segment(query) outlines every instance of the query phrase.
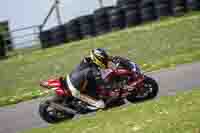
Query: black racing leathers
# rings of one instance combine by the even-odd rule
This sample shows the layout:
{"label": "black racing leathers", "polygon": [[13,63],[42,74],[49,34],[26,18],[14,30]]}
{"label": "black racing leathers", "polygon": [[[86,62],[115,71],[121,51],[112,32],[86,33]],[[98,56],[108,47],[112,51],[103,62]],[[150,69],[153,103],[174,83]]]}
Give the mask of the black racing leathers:
{"label": "black racing leathers", "polygon": [[[86,57],[81,61],[81,63],[80,64],[76,66],[76,67],[70,74],[70,79],[74,87],[82,93],[84,93],[94,98],[98,99],[98,94],[97,96],[96,90],[97,84],[101,82],[101,76],[100,69],[93,63],[92,63],[90,58]],[[82,88],[82,87],[85,81],[87,81],[87,83],[86,88],[85,86],[83,91]]]}

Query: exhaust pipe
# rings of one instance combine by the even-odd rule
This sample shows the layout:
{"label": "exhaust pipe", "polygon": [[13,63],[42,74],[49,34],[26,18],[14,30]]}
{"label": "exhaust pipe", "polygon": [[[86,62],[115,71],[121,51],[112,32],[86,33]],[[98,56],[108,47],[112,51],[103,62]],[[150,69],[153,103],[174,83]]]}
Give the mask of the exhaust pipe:
{"label": "exhaust pipe", "polygon": [[68,113],[72,113],[70,114],[76,115],[77,113],[77,111],[72,109],[68,107],[65,107],[61,105],[54,102],[51,102],[51,106],[52,106],[57,109],[63,111],[63,110],[67,112]]}

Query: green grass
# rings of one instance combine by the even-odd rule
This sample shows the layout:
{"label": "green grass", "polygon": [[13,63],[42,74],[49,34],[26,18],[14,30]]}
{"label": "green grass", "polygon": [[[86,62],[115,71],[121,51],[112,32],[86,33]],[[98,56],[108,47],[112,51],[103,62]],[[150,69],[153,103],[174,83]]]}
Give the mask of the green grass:
{"label": "green grass", "polygon": [[2,26],[0,24],[0,32],[4,31],[3,30]]}
{"label": "green grass", "polygon": [[39,42],[37,43],[35,43],[34,46],[31,46],[27,48],[19,48],[12,51],[8,51],[7,56],[9,58],[13,58],[11,57],[21,55],[25,56],[29,54],[31,54],[35,52],[36,51],[40,50],[41,48],[41,46]]}
{"label": "green grass", "polygon": [[200,12],[192,13],[182,17],[172,18],[158,22],[147,24],[117,32],[98,37],[71,43],[54,48],[43,50],[34,51],[30,54],[18,55],[6,60],[0,61],[0,106],[4,105],[14,103],[42,95],[42,92],[38,89],[40,88],[38,84],[39,80],[46,79],[52,76],[66,75],[80,60],[84,55],[88,55],[91,48],[102,47],[107,48],[112,55],[119,55],[128,57],[138,63],[146,71],[156,70],[165,67],[173,67],[177,64],[187,63],[200,60]]}
{"label": "green grass", "polygon": [[4,32],[5,30],[4,31],[4,26],[0,24],[0,32]]}
{"label": "green grass", "polygon": [[50,126],[46,128],[31,129],[31,130],[24,132],[27,133],[135,133],[133,132],[140,133],[200,133],[200,121],[199,117],[200,113],[200,99],[199,101],[200,94],[200,90],[194,90],[186,92],[173,96],[162,97],[154,101],[150,101],[138,104],[130,105],[126,107],[120,107],[110,110],[103,112],[99,112],[94,116],[88,116],[75,120],[73,120]]}

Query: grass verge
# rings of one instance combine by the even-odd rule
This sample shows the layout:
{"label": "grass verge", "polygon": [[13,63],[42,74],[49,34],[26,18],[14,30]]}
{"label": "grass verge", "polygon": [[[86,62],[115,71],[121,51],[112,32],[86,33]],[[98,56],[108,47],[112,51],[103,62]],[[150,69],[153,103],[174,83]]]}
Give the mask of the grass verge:
{"label": "grass verge", "polygon": [[120,133],[130,133],[134,132],[139,133],[183,133],[199,133],[200,129],[200,121],[199,117],[200,113],[200,99],[199,101],[200,94],[200,90],[195,90],[182,93],[175,96],[170,96],[162,97],[154,101],[150,101],[143,103],[131,105],[127,107],[123,107],[117,108],[103,112],[97,112],[96,116],[84,117],[80,119],[61,123],[57,125],[50,126],[47,128],[43,128],[33,129],[24,133],[64,133],[68,132],[73,133]]}
{"label": "grass verge", "polygon": [[68,44],[54,48],[43,50],[34,51],[30,54],[21,54],[0,62],[0,106],[16,103],[25,100],[34,98],[43,95],[43,94],[39,89],[38,81],[42,79],[46,79],[52,76],[66,75],[80,60],[84,55],[88,55],[90,48],[103,47],[108,49],[112,55],[119,55],[128,57],[138,63],[146,71],[156,70],[165,67],[173,67],[177,64],[189,63],[200,60],[200,30],[196,30],[200,28],[200,13],[192,13],[185,16],[177,18],[171,18],[158,22],[147,24],[102,36]]}

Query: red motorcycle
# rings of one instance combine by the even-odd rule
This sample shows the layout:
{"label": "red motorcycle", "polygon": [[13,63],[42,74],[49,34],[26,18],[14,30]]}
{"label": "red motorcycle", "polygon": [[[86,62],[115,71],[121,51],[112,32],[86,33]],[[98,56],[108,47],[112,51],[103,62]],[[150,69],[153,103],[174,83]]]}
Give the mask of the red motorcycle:
{"label": "red motorcycle", "polygon": [[[157,96],[159,88],[157,82],[153,79],[141,73],[139,67],[133,64],[134,71],[133,71],[121,66],[120,64],[115,64],[115,68],[105,69],[107,70],[102,71],[102,78],[110,84],[98,86],[96,89],[98,96],[107,104],[106,109],[112,107],[121,103],[126,99],[130,102],[136,102],[142,100],[151,99]],[[39,108],[39,113],[42,119],[47,122],[52,123],[59,122],[63,120],[72,119],[75,115],[88,113],[94,111],[91,106],[84,102],[72,96],[67,84],[66,79],[61,77],[57,79],[50,79],[46,81],[43,81],[39,84],[43,87],[54,91],[56,93],[53,97],[46,99],[40,103]]]}

